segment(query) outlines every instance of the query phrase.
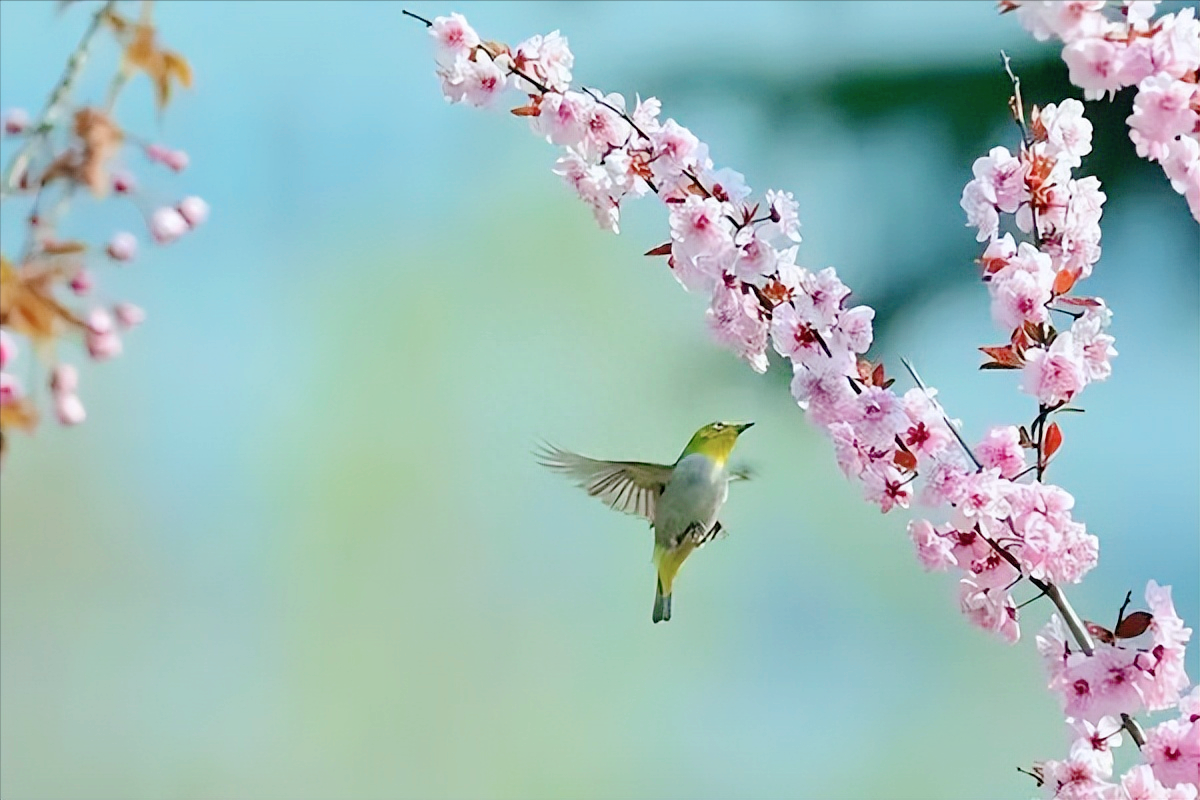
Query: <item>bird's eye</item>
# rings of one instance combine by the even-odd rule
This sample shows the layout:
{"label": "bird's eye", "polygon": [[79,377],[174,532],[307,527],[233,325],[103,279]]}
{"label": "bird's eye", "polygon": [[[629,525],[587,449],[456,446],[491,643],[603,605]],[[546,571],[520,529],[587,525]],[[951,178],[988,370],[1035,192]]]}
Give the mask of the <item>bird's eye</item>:
{"label": "bird's eye", "polygon": [[718,423],[714,423],[714,430],[720,431],[720,430],[724,429],[725,425],[720,422],[716,422]]}

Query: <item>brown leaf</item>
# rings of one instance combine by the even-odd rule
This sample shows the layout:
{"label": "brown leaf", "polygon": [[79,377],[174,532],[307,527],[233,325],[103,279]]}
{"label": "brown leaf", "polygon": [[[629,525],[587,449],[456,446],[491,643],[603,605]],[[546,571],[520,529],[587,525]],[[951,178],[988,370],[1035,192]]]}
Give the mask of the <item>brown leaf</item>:
{"label": "brown leaf", "polygon": [[1063,436],[1060,428],[1056,422],[1050,424],[1046,430],[1044,442],[1044,458],[1049,459],[1060,447],[1063,441]]}
{"label": "brown leaf", "polygon": [[59,335],[65,325],[86,326],[85,322],[52,297],[53,280],[61,275],[56,271],[29,273],[20,271],[0,255],[0,324],[8,327],[37,341],[52,339]]}
{"label": "brown leaf", "polygon": [[1124,617],[1118,625],[1115,632],[1116,637],[1122,639],[1128,639],[1137,637],[1146,631],[1153,620],[1153,616],[1149,613],[1144,611],[1136,611]]}
{"label": "brown leaf", "polygon": [[886,379],[885,376],[884,364],[881,361],[875,368],[872,373],[871,379],[871,383],[876,386],[882,387]]}
{"label": "brown leaf", "polygon": [[1078,277],[1079,273],[1073,270],[1065,269],[1057,272],[1053,285],[1053,295],[1063,295],[1070,291],[1074,285]]}
{"label": "brown leaf", "polygon": [[512,108],[510,113],[518,117],[536,117],[540,116],[540,106],[531,104],[514,108]]}
{"label": "brown leaf", "polygon": [[61,255],[77,253],[86,251],[87,247],[84,243],[74,240],[57,242],[53,241],[43,242],[41,246],[42,252],[47,255]]}
{"label": "brown leaf", "polygon": [[1091,635],[1100,641],[1107,644],[1111,644],[1115,643],[1115,638],[1113,633],[1102,626],[1092,622],[1086,622],[1086,629]]}
{"label": "brown leaf", "polygon": [[1031,449],[1035,448],[1035,444],[1032,439],[1027,429],[1023,425],[1019,427],[1019,442],[1020,446],[1027,449]]}
{"label": "brown leaf", "polygon": [[915,455],[908,451],[904,450],[897,450],[894,456],[894,461],[896,465],[902,469],[909,471],[915,471],[917,466],[917,459]]}
{"label": "brown leaf", "polygon": [[156,103],[160,111],[169,103],[173,82],[190,89],[193,77],[190,65],[179,53],[162,48],[157,44],[155,27],[144,20],[133,26],[129,41],[124,50],[122,69],[127,73],[137,70],[145,73],[155,86]]}
{"label": "brown leaf", "polygon": [[650,256],[659,256],[670,255],[672,251],[672,242],[668,242],[651,249],[643,255]]}
{"label": "brown leaf", "polygon": [[994,363],[982,365],[981,369],[1018,368],[1024,367],[1024,360],[1016,352],[1011,344],[1006,346],[985,346],[978,349],[992,358]]}
{"label": "brown leaf", "polygon": [[0,406],[0,430],[16,428],[28,433],[33,431],[36,427],[38,420],[37,410],[28,397],[22,397]]}

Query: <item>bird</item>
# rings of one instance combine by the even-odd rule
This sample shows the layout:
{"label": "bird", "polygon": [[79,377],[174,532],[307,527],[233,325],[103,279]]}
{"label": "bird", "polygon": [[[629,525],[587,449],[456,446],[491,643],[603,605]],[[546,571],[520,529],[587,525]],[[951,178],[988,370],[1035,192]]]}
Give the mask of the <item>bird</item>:
{"label": "bird", "polygon": [[729,468],[728,459],[739,436],[754,424],[716,421],[698,429],[673,464],[593,459],[544,443],[534,452],[539,463],[572,479],[591,496],[597,497],[615,510],[646,518],[654,531],[653,560],[656,566],[657,579],[652,621],[656,623],[670,620],[674,580],[681,566],[691,553],[724,533],[718,516],[728,496],[728,485],[731,480],[748,479],[751,475],[747,468]]}

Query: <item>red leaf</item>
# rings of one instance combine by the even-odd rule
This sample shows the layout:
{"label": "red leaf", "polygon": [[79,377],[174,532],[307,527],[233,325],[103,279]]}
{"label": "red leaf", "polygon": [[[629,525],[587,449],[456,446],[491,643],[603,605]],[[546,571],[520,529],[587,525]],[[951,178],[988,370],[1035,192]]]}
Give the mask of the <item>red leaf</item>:
{"label": "red leaf", "polygon": [[1055,453],[1061,446],[1063,439],[1061,430],[1057,423],[1051,423],[1046,430],[1044,442],[1044,458],[1047,459]]}
{"label": "red leaf", "polygon": [[515,116],[522,117],[535,117],[540,116],[540,107],[532,105],[527,105],[511,109],[511,113]]}
{"label": "red leaf", "polygon": [[1097,639],[1106,644],[1113,644],[1115,640],[1114,634],[1102,626],[1091,622],[1087,622],[1086,627],[1088,632]]}
{"label": "red leaf", "polygon": [[672,242],[668,242],[653,248],[645,253],[646,256],[657,256],[670,255],[672,250]]}
{"label": "red leaf", "polygon": [[908,471],[915,471],[917,466],[917,457],[910,452],[903,450],[897,450],[894,456],[894,461],[897,466]]}
{"label": "red leaf", "polygon": [[1063,295],[1070,291],[1074,285],[1078,277],[1079,273],[1075,270],[1065,269],[1058,272],[1054,281],[1053,288],[1054,295]]}
{"label": "red leaf", "polygon": [[1091,297],[1065,297],[1058,298],[1058,302],[1065,304],[1089,307],[1099,307],[1101,304],[1098,299]]}
{"label": "red leaf", "polygon": [[1134,638],[1140,635],[1146,631],[1153,620],[1153,616],[1149,613],[1144,611],[1136,611],[1125,617],[1116,628],[1115,635],[1118,638],[1125,639]]}
{"label": "red leaf", "polygon": [[1011,345],[1007,346],[987,346],[978,348],[984,353],[991,357],[998,366],[994,366],[985,364],[983,368],[1019,368],[1023,366],[1023,360],[1015,351]]}
{"label": "red leaf", "polygon": [[882,362],[876,366],[872,374],[872,384],[876,386],[883,386],[885,379],[884,364]]}

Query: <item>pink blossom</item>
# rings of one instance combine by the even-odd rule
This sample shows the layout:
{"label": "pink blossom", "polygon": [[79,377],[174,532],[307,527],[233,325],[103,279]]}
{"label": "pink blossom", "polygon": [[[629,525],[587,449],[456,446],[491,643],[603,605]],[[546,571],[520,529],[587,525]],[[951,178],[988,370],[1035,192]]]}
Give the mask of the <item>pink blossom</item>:
{"label": "pink blossom", "polygon": [[953,553],[954,545],[953,530],[945,532],[939,531],[928,520],[913,520],[908,523],[908,534],[916,549],[918,559],[926,571],[944,571],[958,563]]}
{"label": "pink blossom", "polygon": [[10,373],[4,372],[0,372],[0,407],[12,405],[20,399],[24,394],[23,387],[19,379]]}
{"label": "pink blossom", "polygon": [[702,198],[696,195],[690,195],[685,202],[673,205],[670,219],[671,235],[678,248],[673,253],[686,257],[733,247],[733,238],[728,226],[723,218],[726,210],[722,203],[714,198]]}
{"label": "pink blossom", "polygon": [[89,331],[84,338],[88,352],[93,359],[101,361],[115,357],[122,352],[122,343],[115,331],[110,330],[100,333]]}
{"label": "pink blossom", "polygon": [[768,190],[765,194],[765,204],[769,211],[771,220],[762,225],[768,231],[776,233],[780,238],[793,242],[798,243],[802,240],[799,231],[798,205],[791,192]]}
{"label": "pink blossom", "polygon": [[436,17],[428,30],[436,45],[436,57],[439,63],[453,63],[457,57],[468,55],[472,49],[481,44],[478,35],[461,14],[453,13],[448,17]]}
{"label": "pink blossom", "polygon": [[962,494],[957,506],[959,512],[967,519],[976,519],[980,517],[990,517],[1002,520],[1010,514],[1010,508],[1007,498],[1007,492],[1011,484],[1000,477],[1000,471],[996,468],[989,468],[966,476],[962,483]]}
{"label": "pink blossom", "polygon": [[3,114],[3,126],[5,134],[12,136],[18,135],[24,132],[30,123],[30,118],[28,113],[24,108],[15,107],[6,110]]}
{"label": "pink blossom", "polygon": [[652,173],[657,183],[671,185],[677,183],[683,171],[695,165],[697,153],[700,143],[696,136],[672,119],[668,119],[659,130],[650,135],[655,158],[651,165]]}
{"label": "pink blossom", "polygon": [[1012,479],[1025,468],[1025,459],[1024,450],[1021,446],[1018,429],[1014,426],[996,426],[989,429],[983,440],[975,448],[976,455],[985,467],[998,469],[1001,477]]}
{"label": "pink blossom", "polygon": [[110,239],[106,249],[108,256],[117,262],[126,262],[131,260],[137,255],[137,240],[133,234],[121,231],[117,233]]}
{"label": "pink blossom", "polygon": [[873,340],[873,328],[872,321],[875,315],[874,309],[863,304],[846,310],[841,313],[832,331],[832,340],[831,347],[835,347],[864,355],[869,349]]}
{"label": "pink blossom", "polygon": [[925,471],[925,482],[920,499],[923,505],[935,507],[950,503],[963,496],[966,489],[966,479],[970,474],[960,459],[942,456],[935,461],[932,471]]}
{"label": "pink blossom", "polygon": [[973,163],[972,170],[975,178],[981,181],[982,187],[987,195],[1001,212],[1014,213],[1023,200],[1027,199],[1027,192],[1024,181],[1024,169],[1019,159],[1011,154],[1005,147],[999,146],[989,151],[988,156],[979,158]]}
{"label": "pink blossom", "polygon": [[1083,316],[1073,322],[1070,330],[1077,344],[1082,348],[1084,369],[1088,381],[1099,381],[1107,379],[1112,373],[1111,359],[1119,354],[1113,346],[1115,338],[1103,332],[1105,324],[1103,316],[1089,309]]}
{"label": "pink blossom", "polygon": [[[524,72],[533,76],[552,90],[561,93],[568,88],[572,78],[571,69],[575,60],[566,40],[557,30],[544,36],[540,35],[532,36],[514,48],[514,64]],[[517,79],[517,87],[520,91],[532,94],[540,90],[523,79]]]}
{"label": "pink blossom", "polygon": [[187,153],[183,151],[177,151],[158,144],[150,144],[145,147],[145,154],[149,160],[162,164],[175,172],[181,172],[188,166],[189,160]]}
{"label": "pink blossom", "polygon": [[530,119],[536,133],[545,137],[550,143],[562,146],[576,148],[581,145],[590,128],[594,109],[597,105],[591,97],[580,93],[571,91],[564,94],[550,93],[543,95],[540,114]]}
{"label": "pink blossom", "polygon": [[992,299],[991,312],[993,319],[999,327],[1007,333],[1023,326],[1027,322],[1042,324],[1049,319],[1048,304],[1052,298],[1054,274],[1049,268],[1049,256],[1045,256],[1047,268],[1036,274],[1016,268],[1013,262],[995,275],[989,283],[989,293]]}
{"label": "pink blossom", "polygon": [[815,360],[825,357],[818,331],[789,303],[784,303],[774,308],[771,323],[771,336],[774,347],[779,354],[799,363],[812,364]]}
{"label": "pink blossom", "polygon": [[800,289],[795,300],[797,311],[806,319],[820,329],[831,328],[836,322],[843,302],[850,293],[850,289],[841,282],[833,268],[829,267],[815,273],[805,271],[801,273]]}
{"label": "pink blossom", "polygon": [[1165,787],[1174,787],[1180,785],[1200,786],[1200,727],[1193,721],[1172,718],[1146,731],[1146,744],[1142,752],[1155,778]]}
{"label": "pink blossom", "polygon": [[810,368],[800,364],[795,364],[793,378],[790,386],[792,394],[801,408],[807,410],[811,419],[818,425],[827,425],[835,422],[844,421],[851,417],[855,410],[855,396],[849,385],[845,374],[829,366],[821,365]]}
{"label": "pink blossom", "polygon": [[768,364],[766,353],[768,326],[757,300],[752,293],[744,291],[742,283],[728,274],[724,280],[717,283],[707,315],[710,329],[718,342],[732,350],[740,357],[746,360],[755,371],[761,373],[766,371]]}
{"label": "pink blossom", "polygon": [[1154,62],[1158,70],[1176,79],[1182,78],[1187,74],[1200,68],[1200,23],[1196,18],[1196,9],[1192,7],[1185,7],[1176,14],[1164,15],[1158,22],[1160,28],[1151,41]]}
{"label": "pink blossom", "polygon": [[1167,157],[1161,161],[1165,173],[1175,191],[1184,195],[1193,218],[1200,222],[1200,142],[1191,137],[1182,137],[1169,145]]}
{"label": "pink blossom", "polygon": [[7,331],[0,330],[0,369],[6,366],[17,355],[18,349],[14,340]]}
{"label": "pink blossom", "polygon": [[118,194],[130,194],[137,190],[137,182],[133,174],[123,170],[113,172],[112,179],[112,187],[114,192]]}
{"label": "pink blossom", "polygon": [[1197,84],[1175,79],[1163,72],[1147,78],[1140,83],[1134,99],[1133,113],[1126,121],[1130,128],[1130,137],[1134,143],[1139,156],[1157,161],[1165,159],[1169,154],[1169,145],[1179,136],[1194,133],[1200,117],[1190,106],[1197,89]]}
{"label": "pink blossom", "polygon": [[972,624],[985,630],[996,634],[1003,640],[1013,645],[1019,638],[1020,632],[1017,620],[1017,609],[1010,595],[1004,592],[988,588],[984,588],[969,578],[965,578],[960,581],[959,588],[960,609]]}
{"label": "pink blossom", "polygon": [[1151,767],[1145,763],[1133,767],[1121,777],[1121,794],[1115,800],[1196,800],[1197,794],[1196,785],[1180,784],[1172,788],[1166,787],[1156,779]]}
{"label": "pink blossom", "polygon": [[995,203],[984,183],[977,178],[968,182],[964,187],[960,203],[967,216],[966,226],[977,228],[976,239],[981,242],[994,238],[998,231],[999,217]]}
{"label": "pink blossom", "polygon": [[72,277],[69,282],[69,286],[76,295],[85,295],[90,292],[93,286],[93,282],[91,274],[87,269],[80,267]]}
{"label": "pink blossom", "polygon": [[86,411],[79,397],[71,392],[55,395],[54,402],[55,414],[60,423],[66,426],[78,425],[86,419]]}
{"label": "pink blossom", "polygon": [[1003,237],[993,238],[990,242],[980,258],[980,262],[986,274],[996,273],[1008,265],[1009,261],[1017,254],[1017,247],[1011,233],[1006,233]]}
{"label": "pink blossom", "polygon": [[1069,401],[1086,384],[1086,374],[1082,356],[1069,330],[1058,335],[1048,349],[1032,348],[1025,352],[1026,363],[1022,371],[1020,388],[1025,392],[1034,396],[1044,405],[1051,406]]}
{"label": "pink blossom", "polygon": [[835,452],[835,459],[847,478],[856,478],[862,473],[870,459],[868,452],[855,433],[853,426],[845,422],[834,422],[827,427]]}
{"label": "pink blossom", "polygon": [[209,204],[198,196],[188,196],[179,202],[176,209],[186,222],[189,228],[194,229],[206,221],[209,213]]}
{"label": "pink blossom", "polygon": [[1040,111],[1039,119],[1046,132],[1046,137],[1051,148],[1047,155],[1062,160],[1073,167],[1079,167],[1082,157],[1090,153],[1093,127],[1090,121],[1085,118],[1083,103],[1069,97],[1057,105],[1049,104]]}
{"label": "pink blossom", "polygon": [[138,306],[131,303],[123,302],[113,306],[113,313],[118,323],[122,328],[129,329],[138,326],[145,320],[145,313],[143,309]]}
{"label": "pink blossom", "polygon": [[153,212],[149,221],[149,228],[153,239],[160,244],[167,244],[173,242],[189,230],[188,222],[179,211],[170,207],[162,207]]}
{"label": "pink blossom", "polygon": [[464,102],[477,107],[490,107],[507,86],[507,73],[490,58],[478,51],[480,54],[475,60],[466,62],[462,70],[462,95]]}
{"label": "pink blossom", "polygon": [[857,396],[855,402],[857,413],[850,421],[855,427],[856,432],[867,445],[879,449],[895,449],[894,439],[901,433],[906,430],[909,424],[909,418],[899,397],[893,391],[877,386],[866,386]]}
{"label": "pink blossom", "polygon": [[734,238],[739,251],[734,266],[734,274],[743,281],[759,282],[762,277],[776,271],[781,253],[757,235],[756,229],[748,227],[742,229]]}
{"label": "pink blossom", "polygon": [[1124,52],[1121,46],[1098,37],[1091,37],[1074,41],[1063,48],[1062,56],[1068,67],[1070,82],[1084,90],[1085,98],[1093,100],[1102,98],[1106,93],[1114,95],[1123,85],[1120,80],[1122,68],[1121,60]]}
{"label": "pink blossom", "polygon": [[58,365],[52,370],[50,382],[51,390],[56,395],[75,394],[79,385],[77,368],[70,364],[63,363]]}
{"label": "pink blossom", "polygon": [[885,463],[876,463],[865,470],[860,476],[863,483],[866,500],[880,506],[881,512],[886,513],[895,507],[908,508],[911,496],[910,482],[895,467]]}
{"label": "pink blossom", "polygon": [[1017,3],[1016,15],[1020,23],[1040,42],[1054,37],[1066,42],[1085,34],[1098,33],[1105,23],[1101,11],[1105,4],[1103,0],[1076,0],[1072,2],[1022,0]]}

